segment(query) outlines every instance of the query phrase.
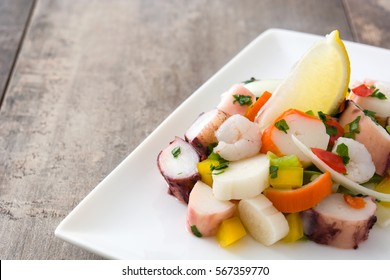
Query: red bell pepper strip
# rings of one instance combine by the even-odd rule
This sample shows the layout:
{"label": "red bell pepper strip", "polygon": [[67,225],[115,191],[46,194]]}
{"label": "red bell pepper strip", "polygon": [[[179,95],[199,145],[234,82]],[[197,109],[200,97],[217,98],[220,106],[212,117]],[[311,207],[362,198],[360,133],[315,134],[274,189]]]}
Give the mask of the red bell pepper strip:
{"label": "red bell pepper strip", "polygon": [[340,173],[346,173],[346,168],[341,157],[338,155],[328,151],[322,149],[316,148],[311,148],[311,150],[318,158],[324,162],[331,168]]}
{"label": "red bell pepper strip", "polygon": [[362,84],[352,89],[352,92],[357,95],[363,97],[367,97],[371,95],[374,92],[375,88],[373,87],[368,87],[364,84]]}

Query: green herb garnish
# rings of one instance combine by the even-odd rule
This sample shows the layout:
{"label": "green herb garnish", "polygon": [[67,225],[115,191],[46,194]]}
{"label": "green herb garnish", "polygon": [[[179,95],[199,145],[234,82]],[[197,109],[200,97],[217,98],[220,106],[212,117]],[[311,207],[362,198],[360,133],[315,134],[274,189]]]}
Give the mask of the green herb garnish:
{"label": "green herb garnish", "polygon": [[212,143],[207,146],[207,151],[209,155],[212,153],[213,153],[214,146],[215,148],[217,145],[217,143]]}
{"label": "green herb garnish", "polygon": [[327,120],[327,115],[321,111],[319,111],[318,114],[319,117],[322,122],[326,122]]}
{"label": "green herb garnish", "polygon": [[334,126],[329,125],[325,125],[326,129],[326,133],[330,136],[336,136],[338,132],[337,128]]}
{"label": "green herb garnish", "polygon": [[390,125],[389,125],[387,127],[386,125],[386,130],[390,135]]}
{"label": "green herb garnish", "polygon": [[229,161],[223,158],[218,154],[213,152],[212,151],[208,157],[208,159],[216,160],[220,163],[217,165],[210,164],[210,171],[211,171],[213,175],[217,175],[222,174],[229,165]]}
{"label": "green herb garnish", "polygon": [[304,113],[312,116],[315,116],[313,111],[311,110],[309,110]]}
{"label": "green herb garnish", "polygon": [[278,171],[279,167],[277,166],[271,165],[269,169],[270,177],[270,178],[274,179],[278,177]]}
{"label": "green herb garnish", "polygon": [[202,236],[202,235],[197,228],[196,225],[192,225],[191,228],[192,233],[197,237],[201,238]]}
{"label": "green herb garnish", "polygon": [[252,77],[248,80],[246,80],[241,83],[246,84],[253,82],[258,80],[257,79],[253,77]]}
{"label": "green herb garnish", "polygon": [[367,184],[377,184],[383,180],[383,177],[377,174],[375,174],[366,182],[364,183]]}
{"label": "green herb garnish", "polygon": [[349,153],[349,151],[348,146],[343,143],[342,143],[338,145],[336,149],[336,153],[342,158],[344,165],[348,164],[350,160]]}
{"label": "green herb garnish", "polygon": [[[210,166],[210,171],[214,173],[211,174],[215,175],[218,175],[224,173],[225,169],[229,166],[229,162],[227,161],[225,162],[220,162],[220,164],[216,166],[215,167],[212,163]],[[217,172],[214,172],[215,171]]]}
{"label": "green herb garnish", "polygon": [[357,116],[356,119],[346,125],[348,133],[347,131],[344,135],[344,137],[350,138],[354,138],[356,133],[357,134],[360,133],[359,128],[359,122],[361,118],[361,116]]}
{"label": "green herb garnish", "polygon": [[284,119],[282,119],[280,120],[274,124],[275,127],[280,130],[287,134],[287,129],[288,131],[289,127],[287,123]]}
{"label": "green herb garnish", "polygon": [[330,117],[321,111],[320,112],[319,110],[318,115],[320,119],[324,124],[326,128],[326,133],[330,136],[336,136],[338,132],[337,127],[335,126],[333,126],[327,123]]}
{"label": "green herb garnish", "polygon": [[369,96],[372,97],[377,98],[381,100],[386,100],[387,98],[383,93],[379,91],[380,90],[374,87],[375,89],[371,95]]}
{"label": "green herb garnish", "polygon": [[363,112],[366,116],[370,117],[372,121],[378,125],[379,125],[379,124],[376,119],[375,116],[376,112],[368,110],[363,110]]}
{"label": "green herb garnish", "polygon": [[172,149],[171,154],[172,152],[173,157],[176,158],[180,155],[181,151],[181,148],[179,147],[174,147],[176,148]]}
{"label": "green herb garnish", "polygon": [[229,162],[224,162],[222,163],[218,164],[220,165],[214,166],[212,163],[210,166],[210,170],[212,171],[217,170],[221,170],[227,168],[229,166]]}
{"label": "green herb garnish", "polygon": [[233,104],[237,102],[242,106],[246,105],[248,106],[252,105],[252,100],[251,96],[236,94],[233,95],[234,99]]}

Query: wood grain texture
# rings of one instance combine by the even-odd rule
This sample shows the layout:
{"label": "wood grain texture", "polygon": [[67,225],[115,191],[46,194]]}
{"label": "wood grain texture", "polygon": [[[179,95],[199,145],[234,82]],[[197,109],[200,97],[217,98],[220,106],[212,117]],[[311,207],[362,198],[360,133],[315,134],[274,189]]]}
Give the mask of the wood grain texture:
{"label": "wood grain texture", "polygon": [[344,0],[346,9],[354,36],[358,42],[390,49],[390,0],[372,0],[368,1],[362,0]]}
{"label": "wood grain texture", "polygon": [[0,106],[7,82],[16,58],[19,47],[21,43],[23,34],[28,21],[29,15],[33,8],[34,0],[2,0],[0,3]]}
{"label": "wood grain texture", "polygon": [[269,28],[276,27],[314,33],[323,35],[336,28],[340,30],[344,39],[353,39],[340,1],[305,0],[289,1],[274,0],[260,1],[253,0],[235,1],[160,1],[156,0],[72,1],[47,0],[38,2],[0,113],[0,259],[94,259],[99,257],[55,238],[53,232],[62,219],[154,129],[175,108],[241,49],[262,32]]}

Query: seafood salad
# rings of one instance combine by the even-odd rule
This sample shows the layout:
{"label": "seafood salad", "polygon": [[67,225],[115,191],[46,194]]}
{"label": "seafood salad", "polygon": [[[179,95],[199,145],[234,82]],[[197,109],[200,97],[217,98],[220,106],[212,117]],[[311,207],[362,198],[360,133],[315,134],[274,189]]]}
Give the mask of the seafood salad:
{"label": "seafood salad", "polygon": [[375,226],[387,227],[390,223],[390,82],[372,80],[350,81],[349,57],[337,31],[333,31],[322,40],[313,45],[283,80],[250,79],[233,85],[221,94],[220,102],[208,112],[202,112],[187,130],[182,138],[177,136],[157,155],[157,165],[168,186],[168,192],[187,206],[186,226],[190,234],[200,238],[214,236],[223,248],[250,236],[263,245],[270,246],[278,242],[312,242],[344,249],[357,249],[369,236],[370,230]]}

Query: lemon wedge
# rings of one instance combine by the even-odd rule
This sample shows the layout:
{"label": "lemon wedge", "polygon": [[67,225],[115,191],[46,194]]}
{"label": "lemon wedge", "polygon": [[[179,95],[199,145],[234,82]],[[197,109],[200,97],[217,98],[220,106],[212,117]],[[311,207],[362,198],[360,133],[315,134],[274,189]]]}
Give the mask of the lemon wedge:
{"label": "lemon wedge", "polygon": [[350,63],[347,51],[339,35],[339,31],[335,30],[322,39],[316,42],[303,56],[295,65],[287,77],[275,90],[271,98],[260,111],[256,117],[256,121],[263,130],[285,111],[291,108],[297,109],[305,112],[311,110],[315,113],[321,111],[327,114],[334,113],[338,108],[346,96],[350,77]]}

